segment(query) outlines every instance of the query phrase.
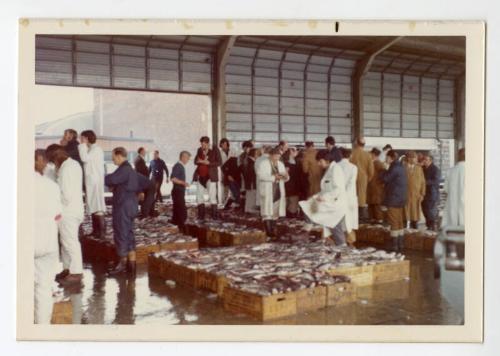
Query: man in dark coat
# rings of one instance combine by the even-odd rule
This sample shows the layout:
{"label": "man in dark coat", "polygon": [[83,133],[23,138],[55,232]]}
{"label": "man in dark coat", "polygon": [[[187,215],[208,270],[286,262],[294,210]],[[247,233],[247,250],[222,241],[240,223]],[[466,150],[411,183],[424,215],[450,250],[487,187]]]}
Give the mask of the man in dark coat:
{"label": "man in dark coat", "polygon": [[149,177],[149,170],[147,166],[144,158],[146,153],[146,151],[144,147],[140,147],[137,152],[138,152],[138,156],[136,158],[134,162],[134,166],[137,173],[141,174],[144,176]]}
{"label": "man in dark coat", "polygon": [[149,171],[150,175],[154,182],[156,191],[156,200],[161,202],[163,201],[161,191],[161,186],[163,182],[163,176],[164,178],[163,171],[166,175],[167,184],[169,179],[169,172],[167,167],[164,161],[160,158],[158,150],[154,150],[154,159],[150,162]]}
{"label": "man in dark coat", "polygon": [[140,218],[143,219],[149,217],[157,217],[158,215],[154,208],[156,188],[154,182],[141,174],[137,174],[138,178],[139,189],[141,193],[140,196],[140,203],[141,209]]}
{"label": "man in dark coat", "polygon": [[329,158],[331,163],[332,162],[334,161],[338,163],[342,160],[342,156],[339,149],[336,145],[336,142],[334,138],[335,137],[329,136],[325,139],[325,146],[329,153]]}
{"label": "man in dark coat", "polygon": [[441,173],[438,167],[433,162],[433,157],[429,155],[425,155],[423,160],[424,174],[426,182],[426,187],[425,196],[422,202],[422,209],[426,222],[427,229],[437,231],[438,208],[437,208],[440,196],[439,191],[439,186],[441,178]]}
{"label": "man in dark coat", "polygon": [[134,274],[135,270],[136,257],[135,248],[135,239],[133,231],[133,222],[138,212],[138,200],[137,195],[140,191],[138,179],[138,175],[127,160],[127,152],[125,148],[121,147],[117,147],[112,152],[112,157],[113,161],[118,167],[112,174],[108,174],[105,178],[105,184],[113,190],[113,199],[112,210],[114,241],[117,253],[120,259],[116,266],[108,273],[111,275],[117,275],[128,271]]}
{"label": "man in dark coat", "polygon": [[390,226],[390,234],[392,238],[393,246],[393,251],[401,251],[404,247],[404,238],[403,211],[406,203],[407,195],[407,178],[405,169],[398,159],[398,154],[393,150],[389,150],[386,156],[386,162],[389,167],[387,171],[380,172],[380,178],[385,185],[383,205],[387,207],[387,220]]}
{"label": "man in dark coat", "polygon": [[185,167],[191,157],[190,153],[186,151],[182,151],[179,157],[179,161],[173,166],[171,178],[173,185],[171,194],[173,203],[173,209],[172,222],[179,227],[180,231],[184,231],[185,227],[185,222],[187,218],[187,210],[185,202],[185,192],[189,185],[186,180],[186,176]]}
{"label": "man in dark coat", "polygon": [[77,141],[78,134],[75,130],[71,129],[65,129],[63,137],[60,143],[64,148],[67,153],[70,157],[76,161],[83,167],[83,164],[80,157],[78,148],[79,144],[78,139]]}
{"label": "man in dark coat", "polygon": [[257,213],[258,211],[256,205],[256,192],[257,180],[255,168],[255,162],[258,156],[259,152],[256,148],[251,148],[248,153],[246,160],[246,164],[241,166],[245,187],[246,192],[245,193],[245,199],[244,213]]}
{"label": "man in dark coat", "polygon": [[217,205],[217,187],[219,179],[219,169],[222,161],[219,149],[215,145],[210,148],[210,139],[206,136],[200,138],[200,146],[197,151],[194,162],[197,167],[194,174],[193,181],[197,183],[197,192],[198,218],[204,221],[205,215],[205,193],[208,193],[211,206],[211,215],[212,219],[216,219],[218,214]]}
{"label": "man in dark coat", "polygon": [[231,194],[228,198],[226,203],[223,210],[229,210],[233,202],[240,206],[240,198],[241,178],[242,174],[240,168],[238,164],[238,158],[235,156],[231,156],[227,160],[221,167],[222,172],[224,176],[224,185],[228,185]]}

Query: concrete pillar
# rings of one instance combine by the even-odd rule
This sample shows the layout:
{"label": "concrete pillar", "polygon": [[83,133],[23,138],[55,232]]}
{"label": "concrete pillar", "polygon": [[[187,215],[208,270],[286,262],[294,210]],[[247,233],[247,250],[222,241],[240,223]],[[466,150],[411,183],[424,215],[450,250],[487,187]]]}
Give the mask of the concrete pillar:
{"label": "concrete pillar", "polygon": [[455,152],[455,157],[457,157],[458,149],[465,147],[465,77],[466,76],[462,75],[455,80],[454,111],[454,124]]}
{"label": "concrete pillar", "polygon": [[226,119],[225,76],[225,67],[230,54],[230,50],[234,45],[237,36],[228,36],[219,46],[215,58],[214,72],[213,75],[214,84],[212,92],[212,139],[214,143],[217,143],[219,139],[226,135]]}

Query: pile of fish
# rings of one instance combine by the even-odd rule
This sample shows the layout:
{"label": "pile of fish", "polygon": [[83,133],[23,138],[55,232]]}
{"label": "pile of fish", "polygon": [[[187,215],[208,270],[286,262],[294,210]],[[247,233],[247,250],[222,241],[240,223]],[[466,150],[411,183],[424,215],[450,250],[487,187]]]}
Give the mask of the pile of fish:
{"label": "pile of fish", "polygon": [[333,276],[329,273],[336,268],[363,266],[404,260],[404,255],[382,251],[374,248],[356,249],[345,247],[330,246],[319,242],[317,243],[278,244],[266,244],[176,252],[160,252],[155,254],[156,257],[190,269],[201,270],[219,276],[224,276],[232,287],[263,296],[309,288],[313,288],[319,285],[329,285],[350,280],[344,276]]}
{"label": "pile of fish", "polygon": [[[134,223],[134,234],[137,246],[147,246],[155,244],[193,242],[197,240],[193,237],[181,234],[176,226],[168,222],[169,218],[165,216],[159,216],[155,218],[136,219]],[[105,217],[107,230],[106,231],[106,242],[112,243],[113,239],[113,232],[112,219],[109,215]],[[92,230],[91,218],[87,216],[82,224],[83,234],[86,235],[90,234]]]}

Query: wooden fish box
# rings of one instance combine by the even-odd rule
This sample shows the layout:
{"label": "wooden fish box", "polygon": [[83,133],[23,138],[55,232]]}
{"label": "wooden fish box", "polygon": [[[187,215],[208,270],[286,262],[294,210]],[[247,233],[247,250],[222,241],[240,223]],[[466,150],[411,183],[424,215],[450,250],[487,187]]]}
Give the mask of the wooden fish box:
{"label": "wooden fish box", "polygon": [[194,288],[197,286],[197,270],[189,268],[185,266],[175,264],[167,260],[164,260],[161,272],[161,277],[168,280],[172,280],[182,285]]}
{"label": "wooden fish box", "polygon": [[160,245],[158,244],[153,244],[151,245],[145,245],[137,246],[136,249],[136,263],[147,263],[148,261],[148,255],[152,253],[159,252],[160,250]]}
{"label": "wooden fish box", "polygon": [[51,320],[51,324],[72,324],[72,319],[73,315],[72,305],[70,300],[62,301],[54,303],[53,308]]}
{"label": "wooden fish box", "polygon": [[407,259],[403,261],[393,262],[378,264],[373,266],[373,283],[384,283],[393,282],[409,278],[410,268],[410,263]]}
{"label": "wooden fish box", "polygon": [[220,247],[221,245],[221,238],[224,233],[218,231],[212,230],[208,230],[207,233],[206,238],[207,246],[212,247]]}
{"label": "wooden fish box", "polygon": [[191,241],[187,242],[177,242],[163,243],[159,244],[160,248],[160,251],[167,251],[188,250],[197,250],[199,247],[199,242],[197,241]]}
{"label": "wooden fish box", "polygon": [[207,290],[216,293],[220,298],[223,294],[223,290],[227,284],[227,280],[224,276],[202,270],[198,270],[196,280],[196,288],[201,289]]}
{"label": "wooden fish box", "polygon": [[224,288],[223,297],[224,308],[229,311],[238,314],[242,313],[262,321],[295,315],[297,313],[296,294],[295,292],[284,293],[267,296],[263,296],[247,292],[228,286]]}
{"label": "wooden fish box", "polygon": [[344,283],[337,283],[326,287],[327,292],[326,299],[326,306],[333,306],[344,305],[356,301],[357,295],[357,288],[355,284],[346,282]]}
{"label": "wooden fish box", "polygon": [[254,232],[252,233],[246,233],[240,234],[242,233],[234,234],[224,233],[221,237],[221,246],[227,247],[230,246],[244,245],[253,244],[260,244],[266,242],[266,238],[265,233],[261,232]]}
{"label": "wooden fish box", "polygon": [[179,233],[179,228],[177,226],[173,225],[169,225],[162,228],[162,231],[167,234],[174,234]]}
{"label": "wooden fish box", "polygon": [[423,240],[423,250],[427,252],[433,252],[434,250],[434,246],[436,241],[436,237],[434,236],[425,236]]}
{"label": "wooden fish box", "polygon": [[330,270],[329,273],[332,275],[342,275],[347,276],[351,279],[351,283],[355,284],[357,286],[363,286],[370,285],[374,283],[373,274],[373,265],[368,265],[366,266],[342,267],[338,267]]}
{"label": "wooden fish box", "polygon": [[375,284],[371,286],[358,289],[357,293],[357,297],[361,299],[367,299],[373,302],[387,301],[391,300],[406,299],[409,297],[410,285],[411,284],[404,281],[397,281],[399,282],[394,282],[394,286],[389,286],[386,284]]}
{"label": "wooden fish box", "polygon": [[296,308],[298,313],[320,309],[326,307],[327,295],[327,288],[324,286],[319,286],[312,288],[308,288],[296,291]]}
{"label": "wooden fish box", "polygon": [[162,258],[154,256],[155,255],[151,254],[148,257],[148,271],[151,275],[159,277],[162,277],[162,269],[164,262]]}

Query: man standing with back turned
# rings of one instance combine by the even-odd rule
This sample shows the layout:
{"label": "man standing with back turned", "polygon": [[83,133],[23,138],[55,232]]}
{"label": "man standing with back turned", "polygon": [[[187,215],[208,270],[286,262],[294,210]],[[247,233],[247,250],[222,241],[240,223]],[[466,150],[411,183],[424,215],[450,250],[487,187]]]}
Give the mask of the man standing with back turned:
{"label": "man standing with back turned", "polygon": [[156,194],[155,200],[158,201],[163,202],[161,191],[161,187],[163,182],[163,171],[166,175],[166,181],[168,184],[169,178],[169,172],[167,167],[164,161],[160,158],[158,150],[154,150],[154,159],[150,162],[149,171],[153,180],[155,184],[155,188]]}

